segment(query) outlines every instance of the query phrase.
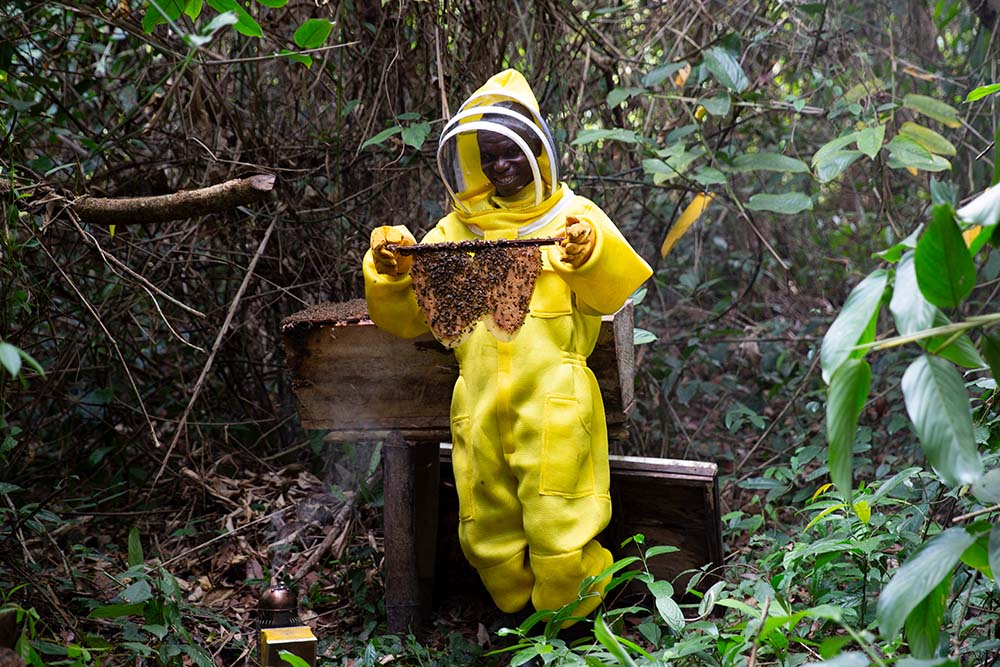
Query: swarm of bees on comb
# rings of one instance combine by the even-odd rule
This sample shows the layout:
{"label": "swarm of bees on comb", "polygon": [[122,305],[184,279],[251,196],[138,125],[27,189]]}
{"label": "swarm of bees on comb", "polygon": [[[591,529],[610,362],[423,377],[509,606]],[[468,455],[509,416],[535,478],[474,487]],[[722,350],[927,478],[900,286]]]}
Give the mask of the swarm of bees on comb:
{"label": "swarm of bees on comb", "polygon": [[433,335],[446,347],[452,348],[464,341],[481,321],[498,340],[509,341],[514,337],[526,320],[535,283],[542,269],[540,245],[555,243],[558,239],[539,239],[533,245],[482,241],[431,244],[434,252],[415,251],[423,246],[413,246],[414,261],[411,276],[416,297]]}

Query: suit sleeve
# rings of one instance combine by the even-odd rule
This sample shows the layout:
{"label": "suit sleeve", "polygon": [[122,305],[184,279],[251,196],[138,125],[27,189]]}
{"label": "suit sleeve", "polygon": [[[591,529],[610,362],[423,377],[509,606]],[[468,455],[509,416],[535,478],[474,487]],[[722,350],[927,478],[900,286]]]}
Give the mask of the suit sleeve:
{"label": "suit sleeve", "polygon": [[594,251],[585,263],[575,269],[561,261],[559,248],[555,246],[548,248],[550,262],[556,272],[569,286],[576,296],[578,305],[585,311],[594,314],[612,314],[622,307],[630,295],[652,275],[652,268],[631,246],[614,224],[598,206],[584,199],[584,205],[579,211],[568,214],[590,224],[596,236]]}
{"label": "suit sleeve", "polygon": [[[363,258],[363,271],[365,282],[365,296],[370,318],[380,328],[395,335],[405,338],[413,338],[430,330],[418,305],[412,286],[412,280],[409,274],[397,277],[380,274],[376,271],[370,248]],[[446,238],[439,224],[425,236],[421,242],[442,242]]]}

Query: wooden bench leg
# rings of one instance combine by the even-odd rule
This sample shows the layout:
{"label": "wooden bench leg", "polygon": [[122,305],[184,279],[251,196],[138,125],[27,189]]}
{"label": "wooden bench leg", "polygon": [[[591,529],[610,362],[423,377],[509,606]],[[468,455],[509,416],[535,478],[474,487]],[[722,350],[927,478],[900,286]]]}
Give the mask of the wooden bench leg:
{"label": "wooden bench leg", "polygon": [[385,538],[384,582],[388,630],[393,633],[416,631],[429,613],[433,587],[438,505],[439,453],[437,442],[406,442],[398,432],[392,432],[383,445],[384,487],[384,528]]}

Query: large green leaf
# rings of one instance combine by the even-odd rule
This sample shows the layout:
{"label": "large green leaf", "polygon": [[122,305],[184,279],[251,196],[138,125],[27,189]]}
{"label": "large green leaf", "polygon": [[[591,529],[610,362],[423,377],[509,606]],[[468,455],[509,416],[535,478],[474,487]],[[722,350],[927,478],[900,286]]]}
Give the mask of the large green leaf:
{"label": "large green leaf", "polygon": [[923,146],[912,139],[902,135],[896,135],[886,146],[890,152],[890,156],[886,163],[890,168],[899,169],[915,169],[933,172],[951,169],[951,164],[944,158],[933,154]]}
{"label": "large green leaf", "polygon": [[933,325],[936,308],[925,299],[918,286],[915,268],[913,251],[908,251],[901,258],[896,270],[892,296],[889,307],[899,334],[906,335],[929,328]]}
{"label": "large green leaf", "polygon": [[910,612],[906,619],[904,628],[906,638],[912,653],[915,657],[925,659],[933,657],[940,640],[942,624],[946,599],[951,583],[950,578],[946,577]]}
{"label": "large green leaf", "polygon": [[333,27],[333,23],[326,19],[310,18],[303,22],[295,32],[292,38],[298,47],[305,49],[316,48],[322,46],[331,33]]}
{"label": "large green leaf", "polygon": [[983,467],[976,445],[972,417],[967,393],[961,375],[951,363],[939,357],[924,354],[914,361],[904,373],[901,384],[907,410],[928,460],[942,478],[951,486],[971,484],[982,475]]}
{"label": "large green leaf", "polygon": [[825,154],[815,165],[817,179],[821,182],[829,182],[836,178],[852,164],[865,154],[861,151],[847,150],[836,150]]}
{"label": "large green leaf", "polygon": [[232,12],[238,17],[238,21],[234,25],[234,29],[238,32],[246,36],[253,37],[263,37],[263,32],[258,22],[254,19],[251,16],[237,0],[207,0],[207,3],[214,9],[219,12]]}
{"label": "large green leaf", "polygon": [[821,349],[821,359],[823,378],[828,383],[836,370],[849,358],[855,356],[862,357],[863,353],[852,355],[852,347],[865,342],[862,338],[877,315],[889,274],[881,268],[870,274],[852,290],[838,316],[831,325],[823,339]]}
{"label": "large green leaf", "polygon": [[857,144],[858,150],[862,152],[871,159],[875,159],[883,143],[886,129],[886,125],[878,125],[878,126],[866,128],[857,132]]}
{"label": "large green leaf", "polygon": [[860,414],[869,394],[871,382],[871,366],[862,359],[848,359],[837,369],[830,381],[826,419],[827,436],[829,444],[829,463],[831,479],[848,503],[852,502],[852,481],[853,447]]}
{"label": "large green leaf", "polygon": [[908,94],[904,97],[903,106],[918,112],[949,127],[956,128],[961,127],[961,123],[956,109],[948,104],[937,99],[926,96],[915,94]]}
{"label": "large green leaf", "polygon": [[601,141],[610,140],[619,141],[625,143],[636,143],[640,140],[634,131],[621,128],[613,128],[609,129],[599,128],[594,129],[585,129],[580,131],[571,143],[573,146],[584,145]]}
{"label": "large green leaf", "polygon": [[883,637],[891,639],[897,636],[907,617],[927,596],[933,592],[952,571],[959,561],[965,549],[975,541],[975,537],[961,527],[947,529],[929,540],[920,551],[902,565],[882,591],[877,604],[877,618]]}
{"label": "large green leaf", "polygon": [[808,172],[808,167],[805,163],[798,159],[775,153],[750,153],[736,156],[733,160],[732,167],[734,171],[742,172],[749,171],[774,171],[779,172],[802,173]]}
{"label": "large green leaf", "polygon": [[920,290],[929,302],[941,308],[957,307],[971,292],[975,286],[976,268],[949,206],[936,206],[933,210],[932,218],[915,249],[915,269]]}
{"label": "large green leaf", "polygon": [[704,65],[720,84],[733,91],[739,93],[748,88],[749,82],[742,68],[733,54],[729,51],[720,47],[713,47],[703,51]]}
{"label": "large green leaf", "polygon": [[956,155],[956,149],[954,145],[944,137],[935,131],[913,122],[909,121],[902,124],[898,134],[903,136],[917,143],[933,154],[952,156]]}
{"label": "large green leaf", "polygon": [[795,214],[807,210],[812,210],[813,206],[811,198],[807,195],[799,192],[786,192],[788,193],[774,194],[760,193],[752,195],[746,205],[748,209],[756,211],[768,211],[783,214]]}

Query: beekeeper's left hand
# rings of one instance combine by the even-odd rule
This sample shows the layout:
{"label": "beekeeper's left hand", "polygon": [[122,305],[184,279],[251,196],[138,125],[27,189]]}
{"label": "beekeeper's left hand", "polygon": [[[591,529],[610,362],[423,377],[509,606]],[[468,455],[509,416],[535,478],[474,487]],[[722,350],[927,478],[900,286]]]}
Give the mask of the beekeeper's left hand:
{"label": "beekeeper's left hand", "polygon": [[560,242],[561,256],[561,261],[569,265],[573,268],[579,268],[589,259],[594,250],[596,242],[596,236],[592,226],[587,222],[568,215],[566,219],[565,238]]}

